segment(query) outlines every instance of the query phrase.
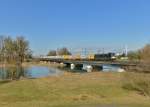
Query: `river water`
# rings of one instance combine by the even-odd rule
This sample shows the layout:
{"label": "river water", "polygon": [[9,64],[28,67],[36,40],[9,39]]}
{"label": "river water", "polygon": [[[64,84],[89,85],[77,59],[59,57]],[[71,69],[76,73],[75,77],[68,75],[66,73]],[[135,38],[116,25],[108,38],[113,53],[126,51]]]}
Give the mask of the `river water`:
{"label": "river water", "polygon": [[126,71],[119,66],[109,65],[108,65],[103,65],[103,67],[102,71],[105,72],[123,72]]}
{"label": "river water", "polygon": [[[106,72],[124,72],[125,70],[121,68],[122,67],[115,65],[117,66],[113,65],[110,65],[106,64],[102,66],[98,66],[100,67],[96,69],[99,71]],[[87,70],[86,69],[88,65],[87,64],[83,64],[83,70]]]}
{"label": "river water", "polygon": [[14,67],[0,67],[0,78],[1,80],[8,79],[13,79],[28,78],[37,78],[49,76],[58,76],[63,74],[63,71],[60,70],[56,68],[54,68],[43,66],[37,66],[23,67],[18,66]]}
{"label": "river water", "polygon": [[[18,80],[22,78],[37,78],[51,76],[57,76],[62,75],[64,71],[60,69],[44,66],[38,66],[34,65],[36,66],[23,67],[19,66],[13,67],[0,67],[0,80],[10,79],[14,80]],[[124,71],[124,70],[117,66],[107,65],[105,65],[101,68],[103,69],[98,71],[107,72],[120,72]],[[84,67],[88,65],[83,65],[83,69],[79,70],[75,70],[74,72],[78,72],[83,73],[83,70],[85,73]],[[70,69],[69,67],[68,69]]]}

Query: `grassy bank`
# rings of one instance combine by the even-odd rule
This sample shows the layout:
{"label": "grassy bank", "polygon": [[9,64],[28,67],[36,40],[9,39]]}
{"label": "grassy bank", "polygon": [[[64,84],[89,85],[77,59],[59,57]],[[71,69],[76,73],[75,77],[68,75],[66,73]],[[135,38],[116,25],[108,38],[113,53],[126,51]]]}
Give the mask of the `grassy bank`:
{"label": "grassy bank", "polygon": [[[54,63],[46,63],[32,62],[24,62],[20,65],[24,67],[28,66],[26,67],[33,66],[43,66],[56,67],[60,66],[60,64]],[[17,65],[18,64],[12,63],[0,63],[0,67],[16,67]]]}
{"label": "grassy bank", "polygon": [[147,73],[125,73],[124,76],[123,80],[124,78],[122,85],[124,89],[125,87],[125,89],[139,92],[141,95],[148,96],[150,97],[150,74],[149,73],[145,74]]}
{"label": "grassy bank", "polygon": [[[132,90],[132,88],[126,88],[125,86],[130,84],[130,81],[128,84],[124,81],[128,81],[129,76],[125,73],[104,73],[95,72],[91,73],[85,73],[81,74],[77,73],[65,73],[63,76],[59,77],[51,77],[35,79],[26,79],[18,81],[6,81],[0,82],[0,106],[3,107],[106,107],[106,105],[109,107],[149,107],[150,105],[150,98],[140,93],[139,94],[139,90]],[[132,73],[133,78],[137,74]]]}

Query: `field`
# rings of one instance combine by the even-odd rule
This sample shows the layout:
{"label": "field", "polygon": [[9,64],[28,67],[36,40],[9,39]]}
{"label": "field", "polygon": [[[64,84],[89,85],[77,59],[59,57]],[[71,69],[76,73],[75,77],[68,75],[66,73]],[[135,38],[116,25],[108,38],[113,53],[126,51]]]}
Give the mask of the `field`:
{"label": "field", "polygon": [[[17,81],[1,81],[0,84],[0,107],[150,107],[150,98],[148,93],[144,93],[145,90],[143,90],[139,88],[139,90],[135,88],[129,83],[132,81],[132,84],[133,83],[135,79],[133,81],[132,80],[132,77],[138,78],[138,76],[142,74],[130,73],[111,73],[113,72],[105,73],[96,72],[88,73],[73,73],[65,72],[63,76],[57,77],[48,77],[36,79],[24,79]],[[143,74],[142,75],[144,80],[145,76],[146,75],[150,78],[149,74]]]}

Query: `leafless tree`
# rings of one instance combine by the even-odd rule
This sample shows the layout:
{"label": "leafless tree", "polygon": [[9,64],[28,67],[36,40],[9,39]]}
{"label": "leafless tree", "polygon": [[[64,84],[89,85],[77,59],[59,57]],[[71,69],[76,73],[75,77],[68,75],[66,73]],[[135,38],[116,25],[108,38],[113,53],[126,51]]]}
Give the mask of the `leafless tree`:
{"label": "leafless tree", "polygon": [[69,51],[65,46],[64,48],[58,49],[58,55],[71,55],[71,51],[70,53]]}
{"label": "leafless tree", "polygon": [[143,61],[150,62],[150,44],[147,44],[145,47],[140,50],[140,56]]}
{"label": "leafless tree", "polygon": [[58,53],[54,50],[50,50],[48,54],[46,55],[49,56],[56,56],[57,54]]}

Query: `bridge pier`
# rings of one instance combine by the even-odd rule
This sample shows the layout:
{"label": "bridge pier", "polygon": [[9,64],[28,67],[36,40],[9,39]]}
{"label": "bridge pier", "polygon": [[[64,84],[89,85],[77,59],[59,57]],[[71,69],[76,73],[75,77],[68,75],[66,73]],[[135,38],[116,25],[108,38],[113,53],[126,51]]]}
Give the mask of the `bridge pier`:
{"label": "bridge pier", "polygon": [[60,65],[64,65],[63,61],[62,63],[61,61]]}
{"label": "bridge pier", "polygon": [[82,69],[87,71],[88,72],[92,72],[93,70],[93,66],[91,65],[84,65]]}
{"label": "bridge pier", "polygon": [[59,63],[61,68],[65,66],[66,65],[62,62],[60,63]]}
{"label": "bridge pier", "polygon": [[71,64],[70,67],[71,70],[74,70],[75,68],[75,64]]}
{"label": "bridge pier", "polygon": [[87,72],[92,72],[93,70],[93,66],[92,65],[88,65],[87,68]]}

